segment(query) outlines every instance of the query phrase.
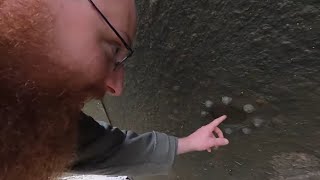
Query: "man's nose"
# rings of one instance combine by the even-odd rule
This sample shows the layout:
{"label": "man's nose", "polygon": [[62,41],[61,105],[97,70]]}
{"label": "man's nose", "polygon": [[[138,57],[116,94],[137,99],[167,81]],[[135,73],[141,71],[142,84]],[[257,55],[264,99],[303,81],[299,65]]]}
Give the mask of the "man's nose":
{"label": "man's nose", "polygon": [[107,78],[105,83],[105,87],[108,94],[114,96],[120,96],[122,94],[124,81],[124,69],[123,67],[119,67],[119,68],[112,72]]}

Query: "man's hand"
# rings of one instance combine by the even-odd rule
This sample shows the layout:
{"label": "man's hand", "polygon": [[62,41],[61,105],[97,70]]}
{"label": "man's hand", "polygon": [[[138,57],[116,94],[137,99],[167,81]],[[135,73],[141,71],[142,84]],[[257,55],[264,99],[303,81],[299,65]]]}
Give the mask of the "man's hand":
{"label": "man's hand", "polygon": [[178,149],[177,154],[181,154],[194,151],[202,151],[206,150],[211,153],[211,148],[216,147],[227,145],[229,142],[225,137],[224,139],[223,133],[217,126],[227,118],[226,116],[221,116],[213,121],[209,124],[205,126],[202,127],[187,137],[178,139]]}

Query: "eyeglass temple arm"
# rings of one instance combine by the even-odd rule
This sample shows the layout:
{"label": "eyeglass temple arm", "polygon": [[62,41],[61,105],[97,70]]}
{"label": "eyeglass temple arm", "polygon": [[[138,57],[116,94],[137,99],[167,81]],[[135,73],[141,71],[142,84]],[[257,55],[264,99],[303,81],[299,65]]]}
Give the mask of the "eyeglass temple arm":
{"label": "eyeglass temple arm", "polygon": [[88,0],[91,4],[93,7],[105,21],[112,30],[120,39],[127,49],[128,49],[132,52],[133,51],[130,46],[129,46],[121,36],[111,24],[108,20],[103,14],[97,7],[93,2],[92,0]]}

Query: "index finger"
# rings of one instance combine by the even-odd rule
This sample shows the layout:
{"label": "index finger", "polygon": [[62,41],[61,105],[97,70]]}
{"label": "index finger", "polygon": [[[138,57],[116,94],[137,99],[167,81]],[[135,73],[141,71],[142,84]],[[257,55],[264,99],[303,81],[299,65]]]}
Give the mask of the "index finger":
{"label": "index finger", "polygon": [[222,116],[216,119],[209,124],[207,125],[212,129],[214,129],[216,127],[226,119],[228,117],[225,115]]}

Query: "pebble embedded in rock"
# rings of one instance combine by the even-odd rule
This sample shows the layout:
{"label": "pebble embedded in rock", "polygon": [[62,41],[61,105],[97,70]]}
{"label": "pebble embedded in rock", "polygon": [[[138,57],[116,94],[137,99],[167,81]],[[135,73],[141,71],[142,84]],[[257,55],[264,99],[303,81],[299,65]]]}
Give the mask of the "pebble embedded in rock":
{"label": "pebble embedded in rock", "polygon": [[258,117],[257,117],[253,119],[252,122],[254,126],[258,128],[263,126],[263,125],[265,121],[262,119]]}
{"label": "pebble embedded in rock", "polygon": [[222,102],[223,104],[228,105],[232,102],[232,98],[227,96],[223,96],[225,97],[222,97]]}
{"label": "pebble embedded in rock", "polygon": [[252,130],[251,129],[246,127],[247,128],[243,128],[242,131],[243,133],[247,135],[251,134]]}
{"label": "pebble embedded in rock", "polygon": [[230,128],[225,128],[224,130],[225,134],[228,134],[229,135],[233,133],[233,130]]}
{"label": "pebble embedded in rock", "polygon": [[180,112],[176,109],[174,109],[173,113],[176,114],[178,114]]}
{"label": "pebble embedded in rock", "polygon": [[268,104],[267,100],[263,98],[260,98],[256,100],[256,102],[259,106],[260,105]]}
{"label": "pebble embedded in rock", "polygon": [[210,100],[206,100],[205,103],[205,107],[207,108],[211,108],[213,106],[213,102]]}
{"label": "pebble embedded in rock", "polygon": [[243,106],[243,110],[248,113],[251,113],[255,111],[255,110],[254,106],[250,104],[247,104]]}
{"label": "pebble embedded in rock", "polygon": [[280,115],[273,117],[271,121],[274,127],[275,125],[276,127],[279,126],[284,126],[285,124],[285,120],[284,122],[285,117],[281,115]]}
{"label": "pebble embedded in rock", "polygon": [[174,91],[178,91],[180,88],[181,87],[177,85],[173,87],[173,89]]}
{"label": "pebble embedded in rock", "polygon": [[152,6],[159,1],[157,0],[150,0],[150,6]]}
{"label": "pebble embedded in rock", "polygon": [[208,114],[209,113],[205,111],[201,111],[201,117],[206,117]]}
{"label": "pebble embedded in rock", "polygon": [[173,101],[174,103],[178,103],[178,99],[176,98],[174,98]]}

